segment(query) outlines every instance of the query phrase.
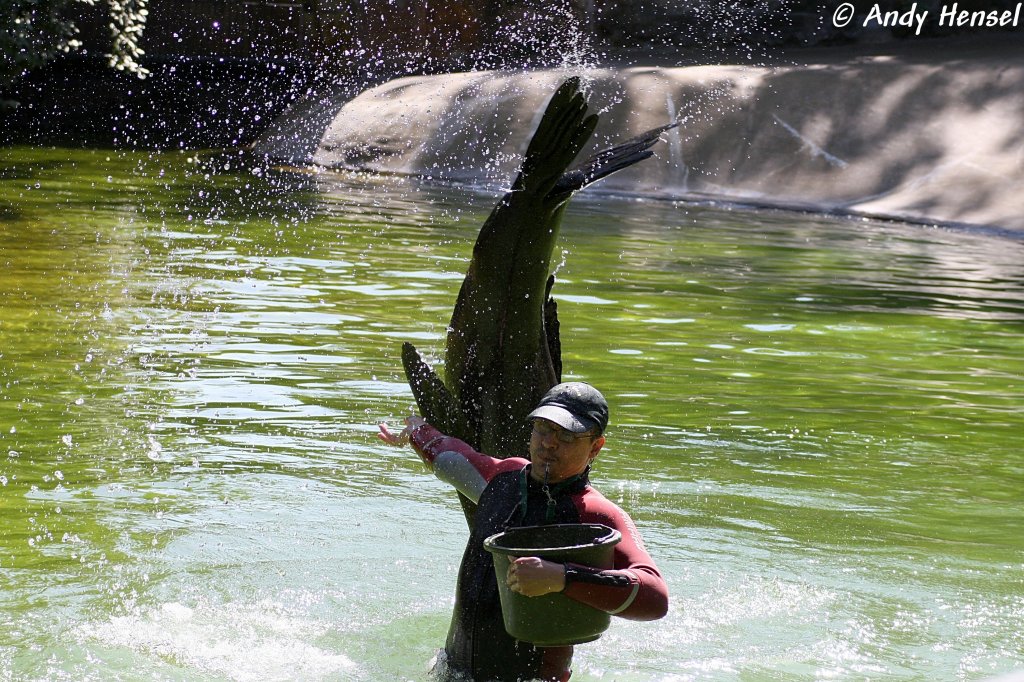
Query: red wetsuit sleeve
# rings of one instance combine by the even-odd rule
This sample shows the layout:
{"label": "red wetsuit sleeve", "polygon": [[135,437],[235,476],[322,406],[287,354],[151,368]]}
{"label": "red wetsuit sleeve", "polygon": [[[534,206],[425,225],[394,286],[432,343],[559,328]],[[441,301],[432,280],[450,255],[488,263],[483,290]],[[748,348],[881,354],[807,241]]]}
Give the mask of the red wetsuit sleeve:
{"label": "red wetsuit sleeve", "polygon": [[647,551],[632,519],[618,507],[590,487],[576,498],[581,523],[598,523],[614,528],[622,534],[622,539],[615,547],[613,568],[604,571],[568,563],[570,580],[563,592],[573,599],[618,616],[635,620],[654,620],[665,616],[668,608],[668,594],[667,585]]}
{"label": "red wetsuit sleeve", "polygon": [[483,490],[494,476],[505,471],[522,469],[529,461],[521,458],[498,459],[478,452],[465,442],[453,437],[447,436],[429,424],[423,424],[412,432],[410,436],[411,443],[418,454],[432,469],[438,478],[452,485],[474,502],[478,501]]}
{"label": "red wetsuit sleeve", "polygon": [[473,448],[459,439],[445,435],[428,423],[424,423],[412,431],[410,438],[411,445],[427,465],[433,465],[438,454],[445,451],[463,452],[467,455],[477,454]]}

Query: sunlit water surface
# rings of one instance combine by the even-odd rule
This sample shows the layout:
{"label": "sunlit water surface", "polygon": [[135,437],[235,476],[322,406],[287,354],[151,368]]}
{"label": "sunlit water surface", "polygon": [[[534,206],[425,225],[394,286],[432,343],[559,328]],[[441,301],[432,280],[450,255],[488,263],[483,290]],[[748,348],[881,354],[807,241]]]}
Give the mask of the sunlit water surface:
{"label": "sunlit water surface", "polygon": [[[0,159],[0,680],[421,680],[446,631],[465,526],[452,495],[406,450],[387,449],[373,438],[378,420],[400,420],[413,402],[400,368],[399,347],[407,339],[436,356],[473,241],[496,194],[399,180],[226,170],[211,176],[185,154],[143,155],[91,151],[7,149]],[[556,257],[566,376],[594,381],[609,395],[614,421],[594,479],[637,520],[673,594],[669,616],[656,624],[616,621],[601,641],[578,648],[575,681],[978,679],[1024,666],[1024,460],[1020,448],[1024,386],[1024,242],[967,233],[780,213],[749,213],[584,194],[569,209]]]}

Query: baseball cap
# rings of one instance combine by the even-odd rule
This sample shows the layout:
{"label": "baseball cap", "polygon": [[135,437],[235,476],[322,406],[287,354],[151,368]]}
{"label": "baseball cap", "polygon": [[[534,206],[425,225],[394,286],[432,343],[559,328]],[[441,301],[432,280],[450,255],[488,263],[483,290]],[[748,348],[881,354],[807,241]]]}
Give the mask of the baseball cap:
{"label": "baseball cap", "polygon": [[603,433],[608,423],[608,406],[604,397],[596,388],[584,382],[565,382],[552,387],[541,400],[536,408],[528,415],[528,419],[544,418],[573,433],[582,433],[596,428],[598,436]]}

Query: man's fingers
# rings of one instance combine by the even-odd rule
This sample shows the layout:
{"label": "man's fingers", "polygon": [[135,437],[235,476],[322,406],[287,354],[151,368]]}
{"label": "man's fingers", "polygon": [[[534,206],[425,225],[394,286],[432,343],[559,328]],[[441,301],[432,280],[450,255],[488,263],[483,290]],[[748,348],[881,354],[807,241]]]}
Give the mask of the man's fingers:
{"label": "man's fingers", "polygon": [[518,576],[516,570],[517,566],[514,560],[510,562],[506,575],[506,583],[511,591],[515,592],[519,592]]}
{"label": "man's fingers", "polygon": [[559,564],[555,564],[536,557],[520,557],[510,561],[506,576],[506,583],[512,591],[529,597],[540,596],[561,590],[565,586],[558,583],[565,569]]}
{"label": "man's fingers", "polygon": [[407,440],[404,433],[397,435],[390,431],[385,423],[381,423],[379,426],[379,430],[378,437],[384,442],[390,445],[403,445]]}

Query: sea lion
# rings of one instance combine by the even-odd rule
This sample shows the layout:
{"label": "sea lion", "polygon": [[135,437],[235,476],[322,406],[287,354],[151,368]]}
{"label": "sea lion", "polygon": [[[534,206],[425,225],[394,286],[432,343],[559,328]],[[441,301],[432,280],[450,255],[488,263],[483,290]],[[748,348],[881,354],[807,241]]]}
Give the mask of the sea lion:
{"label": "sea lion", "polygon": [[[592,135],[599,119],[596,114],[587,114],[588,105],[577,76],[566,80],[554,93],[526,151],[522,167],[509,192],[503,196],[482,227],[448,327],[445,350],[445,377],[443,381],[409,342],[402,345],[403,365],[421,414],[442,432],[462,439],[476,449],[496,457],[521,456],[527,449],[530,428],[526,417],[546,391],[561,380],[562,367],[556,304],[549,294],[555,278],[549,274],[551,256],[558,235],[562,214],[574,192],[612,173],[651,156],[661,133],[677,124],[673,123],[653,129],[624,143],[594,154],[576,167],[568,169]],[[467,521],[472,522],[473,504],[460,495]]]}

